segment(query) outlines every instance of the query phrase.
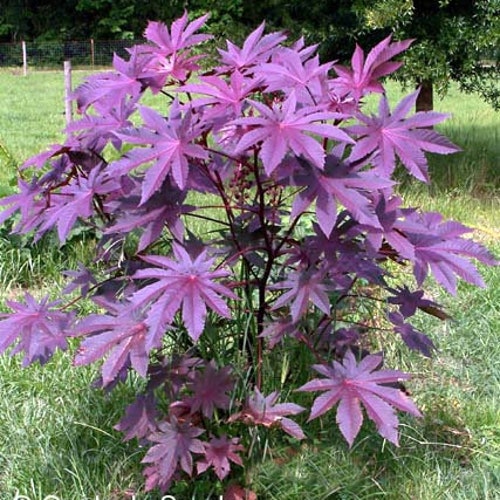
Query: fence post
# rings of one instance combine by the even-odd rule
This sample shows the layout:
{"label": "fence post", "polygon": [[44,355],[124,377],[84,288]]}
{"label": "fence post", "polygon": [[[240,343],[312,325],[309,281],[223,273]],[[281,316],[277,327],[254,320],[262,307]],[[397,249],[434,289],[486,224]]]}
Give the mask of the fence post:
{"label": "fence post", "polygon": [[65,116],[67,126],[73,120],[71,92],[72,94],[72,78],[71,61],[64,61],[64,78],[65,100]]}
{"label": "fence post", "polygon": [[94,38],[90,39],[91,58],[91,64],[92,68],[94,68],[95,62],[95,51]]}
{"label": "fence post", "polygon": [[26,43],[24,40],[20,43],[22,44],[22,48],[23,66],[23,75],[26,76],[27,76],[27,56]]}

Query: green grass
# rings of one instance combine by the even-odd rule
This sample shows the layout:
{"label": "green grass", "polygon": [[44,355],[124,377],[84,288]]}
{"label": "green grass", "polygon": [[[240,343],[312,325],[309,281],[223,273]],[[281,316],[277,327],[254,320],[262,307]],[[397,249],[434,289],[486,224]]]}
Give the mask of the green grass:
{"label": "green grass", "polygon": [[[500,348],[500,272],[483,266],[482,271],[489,288],[484,290],[461,284],[457,298],[448,297],[431,286],[435,299],[444,303],[455,319],[443,323],[419,316],[417,327],[429,333],[440,350],[430,361],[395,343],[388,354],[394,365],[415,375],[407,385],[425,416],[421,419],[403,418],[400,448],[387,444],[367,426],[350,451],[338,431],[332,415],[310,426],[311,445],[299,447],[282,445],[272,450],[267,460],[250,471],[251,487],[264,499],[364,499],[373,498],[433,500],[438,499],[496,499],[500,490]],[[70,354],[59,354],[45,367],[34,365],[21,370],[19,358],[0,357],[0,498],[11,498],[17,492],[39,500],[50,494],[66,499],[100,498],[122,500],[140,490],[143,451],[135,442],[121,443],[121,435],[112,429],[122,415],[124,406],[133,399],[135,380],[107,395],[89,387],[97,372],[93,367],[73,369]],[[436,186],[403,183],[401,190],[408,204],[439,212],[478,228],[476,236],[500,255],[499,145],[498,136],[500,116],[474,97],[465,98],[454,90],[437,108],[453,112],[453,120],[440,128],[465,150],[461,155],[432,159],[431,173]],[[32,73],[26,77],[0,72],[0,192],[9,192],[16,165],[63,137],[64,113],[62,73]],[[21,295],[26,288],[35,293],[49,292],[55,296],[62,285],[61,270],[87,258],[93,242],[82,240],[74,250],[61,249],[48,240],[35,247],[0,233],[0,302]],[[140,495],[138,499],[158,500],[158,495]],[[199,493],[213,487],[196,484]],[[400,90],[391,85],[391,95],[395,98]],[[181,488],[177,498],[188,498]]]}
{"label": "green grass", "polygon": [[25,77],[15,73],[5,72],[0,72],[0,178],[1,194],[12,189],[15,167],[23,163],[25,159],[46,149],[51,143],[63,140],[63,136],[61,132],[65,125],[64,110],[64,77],[62,72],[48,72],[32,73]]}
{"label": "green grass", "polygon": [[122,485],[134,486],[141,479],[137,466],[140,450],[134,445],[122,443],[118,434],[111,429],[121,417],[122,403],[131,400],[130,388],[122,388],[108,397],[89,387],[96,374],[92,369],[74,369],[65,355],[57,355],[49,367],[31,366],[25,370],[20,370],[18,360],[5,357],[0,357],[0,371],[2,379],[0,386],[2,418],[0,422],[0,486],[1,498],[11,498],[17,490],[33,499],[41,499],[50,494],[57,494],[66,499],[72,499],[100,496],[106,498],[123,498]]}
{"label": "green grass", "polygon": [[[62,72],[34,73],[24,77],[15,74],[5,73],[0,73],[1,100],[0,113],[0,143],[11,156],[14,161],[18,164],[22,163],[26,158],[43,150],[51,143],[63,139],[61,132],[64,126],[64,82]],[[6,172],[2,164],[0,183],[4,183],[12,172]],[[0,156],[0,161],[5,161],[5,157]]]}

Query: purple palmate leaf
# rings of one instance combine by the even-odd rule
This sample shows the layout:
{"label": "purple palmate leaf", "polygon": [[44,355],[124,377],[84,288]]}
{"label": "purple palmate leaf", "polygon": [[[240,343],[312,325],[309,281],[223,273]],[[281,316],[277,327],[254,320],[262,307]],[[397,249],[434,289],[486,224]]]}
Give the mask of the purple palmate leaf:
{"label": "purple palmate leaf", "polygon": [[349,127],[349,131],[360,136],[349,157],[351,162],[360,161],[375,152],[373,162],[385,176],[390,176],[396,167],[396,155],[412,175],[423,181],[428,181],[428,166],[424,151],[445,154],[455,153],[460,149],[443,136],[428,128],[446,119],[449,115],[433,112],[420,112],[408,118],[406,116],[414,106],[418,95],[418,91],[404,98],[391,113],[386,96],[381,97],[378,115],[369,117],[360,113],[356,116],[363,125],[356,125]]}
{"label": "purple palmate leaf", "polygon": [[215,473],[220,480],[222,480],[230,473],[230,461],[238,465],[243,466],[242,458],[237,454],[245,449],[244,447],[237,442],[239,442],[238,438],[229,439],[224,435],[219,438],[214,437],[207,443],[205,443],[205,457],[197,462],[197,470],[199,474],[205,471],[210,467],[213,467]]}
{"label": "purple palmate leaf", "polygon": [[382,93],[384,90],[382,85],[378,80],[383,76],[385,76],[395,71],[401,66],[401,62],[390,61],[393,57],[407,49],[411,45],[412,40],[391,43],[391,35],[372,48],[365,59],[363,50],[357,45],[351,60],[351,69],[337,64],[333,66],[339,77],[332,81],[332,88],[340,95],[350,94],[357,102],[363,95],[373,92],[377,92]]}
{"label": "purple palmate leaf", "polygon": [[394,295],[388,298],[389,303],[398,305],[400,314],[405,318],[412,316],[416,313],[417,309],[428,310],[431,308],[437,310],[440,306],[435,302],[424,298],[424,290],[418,290],[411,292],[409,288],[405,285],[396,289],[392,288],[387,289]]}
{"label": "purple palmate leaf", "polygon": [[326,315],[330,315],[330,302],[327,294],[328,288],[325,282],[325,276],[321,271],[313,269],[309,269],[304,271],[291,272],[286,279],[271,286],[272,289],[289,289],[279,297],[273,305],[272,309],[278,309],[284,306],[289,306],[293,322],[297,322],[302,317],[309,307],[309,302],[311,302]]}
{"label": "purple palmate leaf", "polygon": [[237,299],[236,295],[226,287],[213,280],[228,276],[229,272],[221,269],[210,271],[215,259],[207,257],[208,249],[202,252],[194,259],[179,243],[174,243],[173,249],[176,260],[172,260],[162,256],[143,256],[144,260],[159,267],[140,270],[133,277],[137,279],[150,278],[158,280],[154,283],[146,286],[132,296],[132,302],[135,306],[140,307],[148,303],[152,304],[146,322],[152,329],[152,335],[146,345],[151,346],[157,342],[157,334],[161,334],[165,324],[170,323],[182,304],[182,318],[189,334],[193,340],[197,341],[204,328],[207,306],[218,314],[227,318],[231,316],[230,310],[221,296]]}
{"label": "purple palmate leaf", "polygon": [[11,356],[21,352],[25,354],[22,364],[26,366],[38,360],[42,364],[46,363],[57,348],[64,350],[67,348],[67,342],[68,330],[75,314],[62,312],[57,309],[58,301],[50,302],[47,296],[38,302],[31,294],[25,293],[24,303],[7,300],[6,305],[15,312],[8,314],[0,314],[0,337],[0,354],[6,351],[9,346],[16,344],[12,350]]}
{"label": "purple palmate leaf", "polygon": [[111,383],[116,377],[121,369],[130,361],[131,365],[142,377],[146,377],[149,360],[149,351],[154,347],[159,347],[159,343],[147,347],[148,331],[144,314],[132,307],[130,303],[108,305],[110,314],[90,314],[75,326],[74,335],[87,335],[79,347],[74,360],[76,366],[89,364],[105,357],[107,358],[102,367],[103,386]]}
{"label": "purple palmate leaf", "polygon": [[132,404],[127,406],[124,417],[113,428],[125,433],[124,442],[135,438],[142,439],[158,429],[157,415],[158,416],[157,402],[152,392],[145,395],[139,395]]}
{"label": "purple palmate leaf", "polygon": [[158,22],[149,22],[144,34],[145,38],[154,44],[151,49],[153,53],[160,55],[165,57],[192,46],[198,44],[211,38],[211,36],[206,34],[197,34],[196,31],[200,29],[205,23],[209,15],[206,14],[188,23],[188,13],[184,12],[183,16],[175,20],[169,29],[164,23]]}
{"label": "purple palmate leaf", "polygon": [[149,22],[143,36],[151,43],[141,46],[141,52],[151,57],[142,76],[154,93],[160,91],[170,78],[180,81],[185,81],[190,73],[200,68],[195,62],[204,56],[198,55],[193,55],[188,49],[211,38],[211,35],[196,33],[204,24],[208,17],[208,13],[188,23],[187,11],[183,16],[173,22],[170,28],[161,22]]}
{"label": "purple palmate leaf", "polygon": [[137,249],[140,252],[144,250],[158,239],[166,226],[177,240],[182,241],[184,233],[184,225],[181,218],[181,214],[193,211],[194,207],[185,203],[186,192],[180,190],[168,177],[163,183],[160,189],[153,194],[147,201],[141,203],[141,182],[137,179],[130,179],[131,187],[126,196],[109,202],[105,204],[106,210],[113,213],[116,221],[104,233],[109,234],[121,234],[137,229],[142,232]]}
{"label": "purple palmate leaf", "polygon": [[190,83],[177,89],[180,92],[189,92],[199,94],[206,97],[198,97],[193,99],[189,104],[196,109],[203,107],[203,118],[205,122],[214,121],[216,124],[220,122],[225,124],[227,120],[231,120],[240,116],[246,98],[263,82],[258,79],[247,77],[238,71],[234,71],[230,76],[228,81],[218,76],[206,76],[200,78],[200,82],[194,83]]}
{"label": "purple palmate leaf", "polygon": [[136,148],[132,149],[121,159],[111,165],[111,174],[120,175],[127,173],[142,165],[150,165],[145,174],[142,189],[141,203],[145,202],[161,187],[168,174],[181,190],[185,188],[189,170],[188,159],[196,158],[201,159],[207,158],[207,152],[193,141],[202,133],[203,127],[193,119],[192,115],[188,112],[183,118],[177,113],[178,107],[174,102],[168,119],[162,116],[154,110],[144,106],[139,109],[145,125],[138,129],[124,129],[118,136],[128,143],[142,144],[150,147]]}
{"label": "purple palmate leaf", "polygon": [[293,403],[276,403],[279,397],[279,392],[275,391],[265,397],[258,388],[254,388],[254,393],[249,396],[242,411],[230,416],[230,421],[241,420],[246,423],[252,425],[262,425],[266,427],[280,427],[288,434],[298,439],[303,439],[305,436],[300,426],[294,421],[286,417],[289,415],[295,415],[302,412],[305,408]]}
{"label": "purple palmate leaf", "polygon": [[350,143],[355,143],[346,133],[336,126],[328,123],[317,123],[338,118],[338,114],[324,111],[315,106],[305,106],[298,109],[296,97],[292,94],[282,104],[274,103],[271,108],[257,101],[249,101],[254,108],[259,112],[261,116],[247,117],[234,120],[231,124],[252,127],[249,131],[245,133],[237,144],[235,153],[239,154],[247,151],[255,145],[260,144],[260,155],[265,171],[269,175],[276,169],[289,150],[298,156],[303,156],[309,160],[318,168],[322,169],[325,162],[325,151],[322,145],[309,134],[314,134],[339,141]]}
{"label": "purple palmate leaf", "polygon": [[152,468],[147,468],[145,474],[152,478],[146,482],[148,491],[157,486],[168,487],[174,475],[179,467],[190,476],[192,474],[193,466],[193,458],[192,453],[205,454],[205,448],[203,442],[197,439],[204,431],[188,422],[180,422],[174,417],[170,415],[170,421],[159,423],[158,426],[159,430],[149,435],[149,440],[155,443],[148,451],[142,462],[154,464]]}
{"label": "purple palmate leaf", "polygon": [[359,223],[376,228],[381,228],[377,216],[367,193],[371,190],[376,190],[390,187],[394,184],[391,180],[379,177],[368,171],[362,172],[355,171],[348,163],[340,161],[335,155],[329,154],[326,158],[324,169],[320,170],[302,159],[292,160],[288,163],[294,168],[287,167],[292,173],[289,182],[293,185],[301,186],[305,188],[297,194],[292,205],[292,217],[296,217],[303,212],[315,201],[317,220],[319,225],[326,236],[330,235],[336,222],[338,205],[342,204]]}
{"label": "purple palmate leaf", "polygon": [[351,447],[361,427],[363,419],[361,405],[362,403],[370,419],[376,423],[378,433],[398,446],[398,437],[397,428],[399,423],[394,408],[405,411],[415,416],[422,416],[413,402],[400,390],[384,384],[392,384],[408,379],[409,375],[396,370],[378,370],[382,362],[382,357],[377,355],[369,355],[363,358],[358,364],[352,352],[348,351],[345,356],[342,364],[334,360],[331,365],[314,365],[313,368],[325,378],[314,379],[299,388],[300,391],[325,391],[316,398],[311,409],[309,420],[319,417],[331,409],[338,403],[337,416],[337,422],[342,433]]}
{"label": "purple palmate leaf", "polygon": [[150,363],[148,373],[148,382],[147,389],[152,391],[161,386],[162,386],[169,400],[173,401],[180,397],[180,392],[188,382],[192,381],[198,368],[204,366],[204,362],[200,358],[192,357],[188,354],[181,355],[183,356],[175,355],[170,358],[161,356],[157,356],[157,363]]}
{"label": "purple palmate leaf", "polygon": [[79,120],[71,122],[66,129],[66,133],[76,133],[78,140],[82,146],[92,150],[96,150],[101,151],[109,141],[118,151],[121,147],[123,141],[116,135],[116,131],[127,127],[131,127],[132,123],[129,119],[132,114],[136,111],[136,105],[139,96],[134,98],[128,99],[123,99],[110,109],[103,109],[101,113],[93,114],[86,114]]}
{"label": "purple palmate leaf", "polygon": [[215,369],[215,364],[212,360],[202,371],[198,370],[187,387],[192,391],[192,395],[183,400],[189,405],[191,415],[199,411],[207,418],[212,418],[215,408],[225,409],[229,408],[230,399],[227,393],[233,389],[234,385],[234,381],[231,375],[231,368],[227,366],[219,370]]}
{"label": "purple palmate leaf", "polygon": [[298,102],[304,103],[309,105],[316,104],[316,97],[320,98],[326,82],[329,69],[331,68],[332,64],[328,63],[320,65],[318,55],[312,58],[304,61],[302,56],[298,51],[291,48],[283,48],[274,54],[271,63],[264,63],[257,66],[255,70],[255,74],[262,79],[267,87],[265,91],[269,92],[284,91],[288,95],[295,95]]}
{"label": "purple palmate leaf", "polygon": [[406,218],[395,223],[395,227],[403,233],[414,248],[415,256],[413,261],[415,278],[420,287],[430,270],[437,281],[451,294],[456,294],[457,276],[477,286],[484,287],[485,283],[476,268],[469,260],[474,259],[488,265],[498,265],[499,263],[485,247],[469,239],[463,238],[462,235],[473,230],[457,222],[451,221],[444,221],[442,215],[434,212],[422,213],[415,211],[408,211]]}
{"label": "purple palmate leaf", "polygon": [[229,69],[234,70],[241,70],[261,61],[267,61],[271,54],[278,44],[286,39],[286,35],[282,33],[274,33],[263,35],[265,24],[264,22],[248,36],[244,43],[242,48],[238,47],[230,41],[227,41],[227,50],[218,49],[222,61],[224,65],[220,71],[225,71]]}
{"label": "purple palmate leaf", "polygon": [[88,177],[79,176],[71,181],[68,185],[63,187],[60,192],[51,196],[51,206],[47,208],[43,215],[43,219],[38,232],[42,233],[56,225],[60,243],[64,243],[70,231],[75,224],[78,218],[88,219],[95,213],[94,198],[97,195],[103,195],[119,189],[119,184],[116,179],[105,176],[101,170],[96,167],[91,172]]}
{"label": "purple palmate leaf", "polygon": [[417,330],[409,323],[405,323],[403,315],[397,312],[390,312],[387,316],[389,320],[394,326],[394,331],[400,334],[402,339],[410,349],[420,351],[424,356],[431,357],[432,352],[435,348],[434,344],[428,336]]}
{"label": "purple palmate leaf", "polygon": [[403,216],[401,205],[402,201],[400,197],[393,196],[387,199],[384,192],[374,191],[369,194],[373,201],[375,213],[380,224],[380,227],[375,227],[371,225],[360,224],[352,231],[361,234],[365,234],[367,245],[371,251],[383,253],[383,247],[388,244],[402,258],[412,261],[415,257],[414,252],[414,247],[404,235],[394,227],[397,220]]}
{"label": "purple palmate leaf", "polygon": [[145,65],[148,61],[148,58],[138,52],[136,48],[128,50],[132,57],[127,61],[115,54],[113,60],[114,71],[97,73],[89,77],[74,91],[73,96],[77,103],[78,110],[84,112],[91,106],[99,110],[103,113],[116,107],[121,105],[129,96],[136,99],[144,89],[143,84],[138,80],[144,69]]}
{"label": "purple palmate leaf", "polygon": [[7,206],[0,214],[0,224],[2,224],[10,217],[18,211],[20,212],[21,220],[17,226],[19,230],[23,224],[28,225],[31,220],[42,212],[45,207],[45,203],[41,200],[42,188],[38,183],[38,179],[34,177],[29,184],[20,178],[18,182],[18,187],[19,193],[15,193],[0,199],[0,207]]}

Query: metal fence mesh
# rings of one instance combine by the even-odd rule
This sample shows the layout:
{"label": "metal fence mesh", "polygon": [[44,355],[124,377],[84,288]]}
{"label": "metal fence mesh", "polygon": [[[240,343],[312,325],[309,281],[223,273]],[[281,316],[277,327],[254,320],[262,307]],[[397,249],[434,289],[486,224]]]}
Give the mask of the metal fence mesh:
{"label": "metal fence mesh", "polygon": [[19,66],[23,64],[23,59],[22,46],[19,42],[19,44],[0,44],[0,66]]}
{"label": "metal fence mesh", "polygon": [[25,65],[33,69],[59,68],[66,60],[71,61],[73,67],[78,66],[90,67],[97,66],[111,66],[114,52],[124,58],[127,53],[127,49],[142,41],[132,40],[104,41],[100,40],[85,40],[87,41],[45,42],[30,42],[4,43],[0,44],[0,67],[21,67]]}

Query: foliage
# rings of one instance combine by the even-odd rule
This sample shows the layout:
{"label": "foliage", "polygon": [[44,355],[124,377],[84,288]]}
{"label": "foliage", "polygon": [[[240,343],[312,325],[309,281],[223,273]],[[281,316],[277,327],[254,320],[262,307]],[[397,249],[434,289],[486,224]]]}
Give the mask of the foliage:
{"label": "foliage", "polygon": [[91,38],[106,40],[135,40],[141,36],[149,19],[160,19],[165,22],[175,19],[186,7],[195,13],[211,12],[213,25],[212,31],[223,38],[240,34],[249,23],[244,23],[243,0],[233,0],[221,3],[214,0],[150,0],[146,3],[140,0],[72,0],[61,2],[54,0],[3,0],[0,12],[0,41],[17,42],[22,40],[43,41],[87,40]]}
{"label": "foliage", "polygon": [[[440,318],[446,317],[439,305],[423,297],[422,285],[429,271],[448,292],[455,293],[457,276],[475,285],[484,285],[470,258],[492,265],[497,261],[481,246],[462,236],[469,230],[459,223],[443,221],[441,215],[404,207],[393,191],[395,152],[412,174],[425,179],[425,151],[447,154],[458,149],[428,127],[445,117],[422,112],[407,118],[413,96],[404,99],[391,116],[383,98],[377,118],[363,114],[363,96],[384,90],[377,79],[400,66],[391,60],[409,45],[385,39],[365,56],[359,47],[352,58],[353,69],[320,63],[314,49],[300,40],[286,47],[283,33],[264,34],[263,24],[240,47],[229,41],[214,70],[200,71],[198,46],[208,38],[198,32],[207,17],[188,22],[187,13],[170,26],[152,22],[146,31],[147,44],[131,48],[129,61],[115,58],[115,70],[90,77],[74,94],[83,118],[68,127],[67,141],[27,161],[26,166],[34,169],[32,180],[19,180],[20,193],[1,199],[3,221],[16,214],[15,232],[33,232],[39,237],[55,229],[62,244],[82,225],[101,235],[94,267],[67,272],[74,279],[64,292],[66,303],[26,296],[26,303],[11,301],[13,311],[0,322],[2,351],[25,352],[25,362],[47,361],[57,348],[66,349],[70,337],[81,339],[74,358],[77,366],[103,360],[98,386],[115,391],[130,376],[139,376],[143,387],[116,427],[145,446],[146,488],[166,490],[178,479],[212,472],[221,480],[256,457],[256,433],[281,429],[297,440],[306,436],[297,418],[311,402],[303,392],[324,391],[312,404],[310,419],[322,416],[338,403],[337,418],[342,435],[352,444],[362,425],[361,403],[381,435],[398,444],[396,408],[419,416],[420,412],[398,384],[409,375],[383,368],[384,355],[369,352],[379,333],[394,333],[411,349],[430,355],[434,344],[408,322],[418,309]],[[412,270],[417,284],[398,289],[390,285],[392,266],[406,266]],[[139,103],[148,91],[167,102],[166,116]],[[83,296],[92,299],[98,311],[77,319],[72,309]],[[279,388],[275,384],[276,363],[286,364],[291,352],[292,368]],[[295,369],[294,361],[305,360],[323,379]],[[204,220],[205,230],[193,231],[193,221]],[[314,205],[318,222],[308,216]]]}
{"label": "foliage", "polygon": [[471,2],[467,0],[419,1],[404,2],[403,13],[393,8],[394,0],[379,0],[375,2],[366,2],[364,17],[366,23],[373,29],[391,30],[399,37],[417,39],[405,58],[405,67],[397,76],[401,81],[422,83],[431,81],[441,93],[447,91],[452,80],[458,81],[462,89],[468,92],[477,92],[497,110],[500,106],[500,89],[498,85],[500,29],[500,2],[496,0],[482,0]]}

